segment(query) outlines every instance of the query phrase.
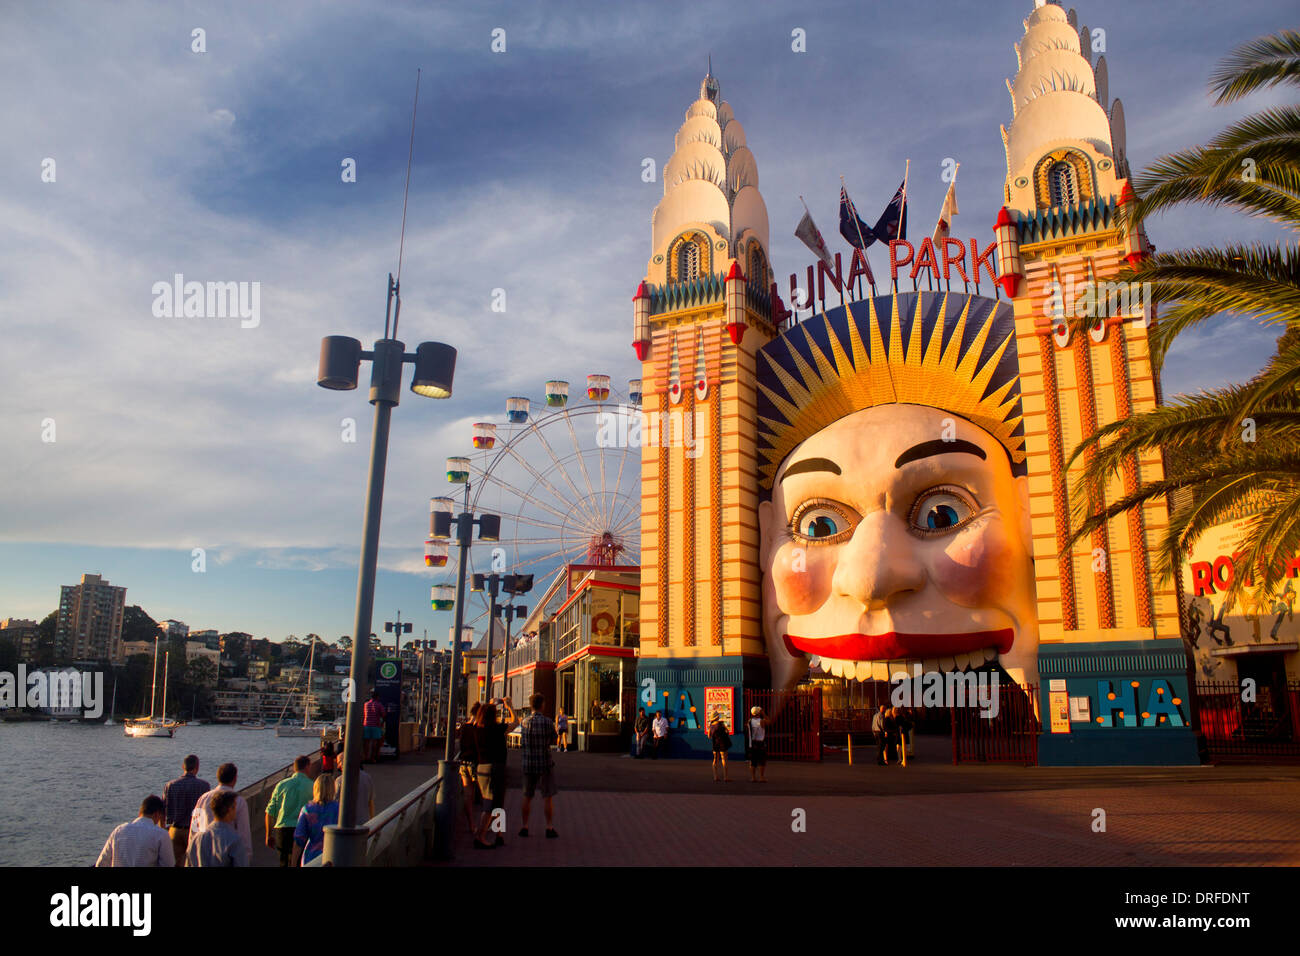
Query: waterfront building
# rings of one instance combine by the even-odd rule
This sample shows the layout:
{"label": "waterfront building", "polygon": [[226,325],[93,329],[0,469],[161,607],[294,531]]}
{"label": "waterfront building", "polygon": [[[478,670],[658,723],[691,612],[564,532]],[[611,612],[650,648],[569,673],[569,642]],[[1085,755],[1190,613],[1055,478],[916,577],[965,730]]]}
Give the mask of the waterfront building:
{"label": "waterfront building", "polygon": [[212,682],[214,686],[219,673],[220,659],[220,653],[216,648],[211,648],[203,641],[190,640],[186,642],[185,656],[187,665],[192,661],[201,659],[209,661],[212,666]]}
{"label": "waterfront building", "polygon": [[0,621],[0,639],[7,639],[14,645],[20,662],[32,662],[35,658],[36,644],[39,633],[39,623],[31,620],[12,618],[6,618]]}
{"label": "waterfront building", "polygon": [[154,650],[154,641],[122,641],[121,646],[122,660],[125,661],[133,656],[140,655],[152,655]]}
{"label": "waterfront building", "polygon": [[189,638],[196,640],[200,639],[197,631],[195,635],[190,635],[189,627],[184,622],[169,619],[157,623],[160,634],[164,639],[179,638]]}
{"label": "waterfront building", "polygon": [[121,634],[125,604],[126,587],[113,586],[98,574],[83,574],[79,584],[61,587],[55,639],[56,651],[60,656],[91,660],[107,660],[117,665],[122,662]]}

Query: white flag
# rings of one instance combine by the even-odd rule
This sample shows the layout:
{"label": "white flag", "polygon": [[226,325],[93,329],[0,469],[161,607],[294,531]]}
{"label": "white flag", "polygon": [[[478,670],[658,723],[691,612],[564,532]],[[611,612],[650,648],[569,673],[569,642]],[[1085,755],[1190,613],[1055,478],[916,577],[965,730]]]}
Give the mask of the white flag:
{"label": "white flag", "polygon": [[943,239],[949,236],[953,217],[959,213],[955,191],[955,178],[949,186],[942,205],[932,239],[937,248]]}
{"label": "white flag", "polygon": [[835,265],[834,259],[831,255],[820,232],[815,225],[805,206],[805,212],[798,225],[794,234],[799,239],[825,263],[828,268],[834,269]]}

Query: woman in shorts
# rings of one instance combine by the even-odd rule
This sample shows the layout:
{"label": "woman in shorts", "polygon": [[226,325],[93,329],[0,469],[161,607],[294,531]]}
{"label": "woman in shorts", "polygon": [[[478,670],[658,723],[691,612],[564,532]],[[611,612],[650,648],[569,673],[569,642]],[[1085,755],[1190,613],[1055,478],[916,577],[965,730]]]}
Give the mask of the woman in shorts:
{"label": "woman in shorts", "polygon": [[465,814],[471,835],[475,834],[474,810],[481,802],[476,776],[476,767],[478,759],[477,729],[475,725],[475,718],[481,706],[480,702],[475,702],[472,706],[468,717],[461,727],[457,759],[461,779]]}
{"label": "woman in shorts", "polygon": [[508,701],[502,700],[502,705],[507,714],[508,724],[498,720],[496,703],[487,703],[481,707],[475,719],[478,753],[476,773],[479,790],[485,803],[475,841],[475,849],[491,849],[504,845],[504,837],[498,832],[493,842],[486,840],[495,812],[504,808],[507,749],[507,726],[517,723],[517,718]]}

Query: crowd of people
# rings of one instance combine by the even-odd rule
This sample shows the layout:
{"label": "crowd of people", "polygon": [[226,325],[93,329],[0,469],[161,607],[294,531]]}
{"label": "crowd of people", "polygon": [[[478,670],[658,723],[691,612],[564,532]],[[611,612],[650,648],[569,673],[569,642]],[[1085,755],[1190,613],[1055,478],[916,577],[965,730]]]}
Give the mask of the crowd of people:
{"label": "crowd of people", "polygon": [[884,705],[880,705],[872,720],[872,731],[877,747],[877,763],[881,765],[898,764],[906,764],[906,758],[913,755],[913,736],[914,722],[908,709],[896,707],[888,708]]}
{"label": "crowd of people", "polygon": [[[182,775],[164,785],[163,796],[149,795],[142,801],[137,818],[113,829],[96,862],[96,867],[170,866],[250,866],[253,842],[248,803],[235,789],[239,771],[233,762],[218,766],[216,788],[198,776],[199,758],[192,754],[183,759]],[[281,867],[307,865],[323,852],[324,829],[339,822],[339,794],[344,766],[341,745],[327,744],[322,748],[320,769],[311,776],[312,758],[299,755],[292,773],[277,783],[265,808],[265,843],[278,852]],[[373,780],[363,768],[359,768],[360,807],[367,820],[375,816]]]}

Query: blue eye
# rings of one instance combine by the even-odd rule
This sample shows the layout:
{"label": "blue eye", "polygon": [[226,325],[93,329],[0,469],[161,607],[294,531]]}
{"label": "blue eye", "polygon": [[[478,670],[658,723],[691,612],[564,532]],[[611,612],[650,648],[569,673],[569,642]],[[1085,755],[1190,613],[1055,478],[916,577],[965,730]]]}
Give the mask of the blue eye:
{"label": "blue eye", "polygon": [[792,520],[792,530],[799,536],[808,540],[829,542],[834,539],[842,538],[851,531],[852,521],[837,508],[821,505],[815,505],[801,509]]}
{"label": "blue eye", "polygon": [[823,515],[818,515],[804,522],[805,527],[802,532],[809,537],[816,538],[832,536],[837,533],[838,529],[833,518]]}
{"label": "blue eye", "polygon": [[963,497],[951,491],[941,489],[928,492],[919,497],[913,509],[912,524],[919,531],[938,534],[956,529],[968,521],[975,511],[974,507]]}

